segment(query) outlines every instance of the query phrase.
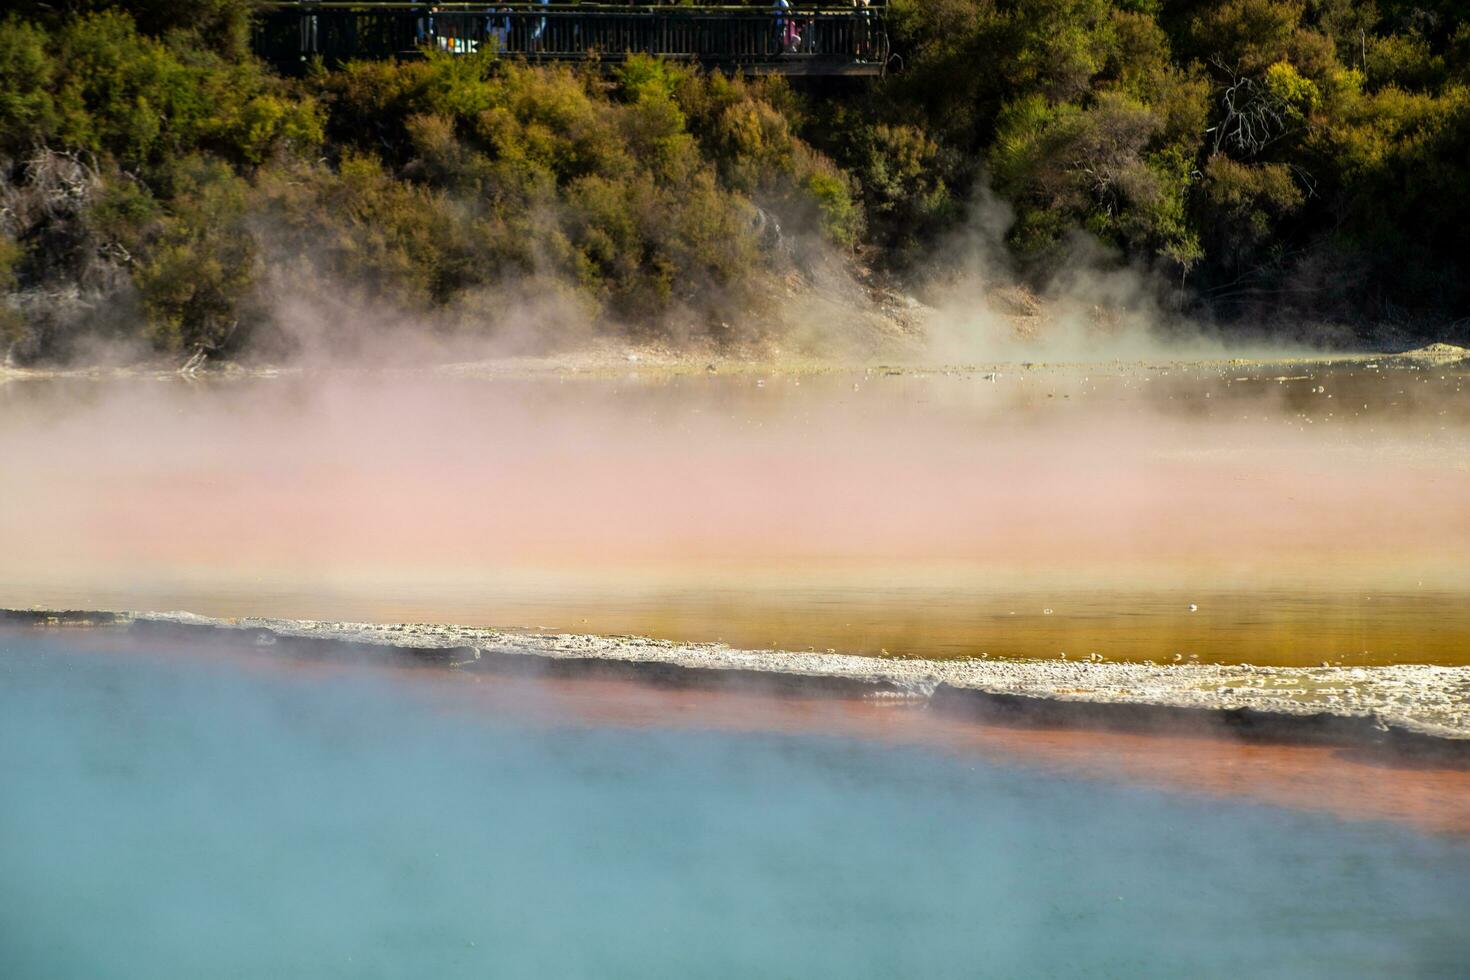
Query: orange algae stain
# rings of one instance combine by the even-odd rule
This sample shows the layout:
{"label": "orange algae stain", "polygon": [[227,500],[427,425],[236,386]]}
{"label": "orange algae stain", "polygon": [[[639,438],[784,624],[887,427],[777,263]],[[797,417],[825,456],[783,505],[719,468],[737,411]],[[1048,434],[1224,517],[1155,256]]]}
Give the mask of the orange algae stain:
{"label": "orange algae stain", "polygon": [[224,618],[247,615],[357,622],[419,622],[609,635],[637,635],[684,642],[722,641],[736,648],[806,650],[943,659],[1010,658],[1217,663],[1286,666],[1470,663],[1470,590],[1450,582],[1396,582],[1384,588],[1277,575],[1210,581],[1192,589],[1150,578],[1130,587],[1056,575],[1027,577],[984,568],[906,567],[685,570],[663,567],[539,571],[492,576],[419,575],[414,569],[321,576],[244,568],[221,573],[189,568],[169,577],[125,568],[49,584],[0,578],[8,605],[56,608],[181,609]]}
{"label": "orange algae stain", "polygon": [[1451,378],[1404,414],[1359,419],[1345,410],[1347,388],[1367,386],[1357,406],[1407,382],[1324,370],[1298,387],[1229,384],[1225,370],[1166,378],[1115,365],[1046,375],[1075,389],[1071,409],[1035,400],[1019,368],[995,385],[964,377],[901,378],[852,391],[846,377],[757,389],[739,379],[581,385],[450,383],[441,378],[307,379],[195,389],[165,385],[10,390],[0,420],[0,593],[10,605],[112,605],[233,615],[422,620],[725,641],[739,645],[946,657],[990,655],[1274,663],[1470,662],[1470,471],[1470,415]]}
{"label": "orange algae stain", "polygon": [[1393,822],[1433,833],[1470,838],[1470,769],[1363,748],[1246,740],[1212,734],[1123,732],[1095,728],[1018,726],[952,716],[929,710],[920,701],[763,696],[750,693],[656,686],[623,680],[551,678],[512,679],[469,671],[285,659],[268,653],[252,655],[222,645],[162,647],[112,643],[126,653],[184,658],[225,657],[240,668],[299,678],[302,683],[329,683],[336,677],[377,672],[385,681],[433,696],[441,710],[516,718],[532,724],[578,724],[850,737],[932,749],[1046,770],[1066,777],[1100,780],[1332,814],[1346,820]]}
{"label": "orange algae stain", "polygon": [[[547,718],[574,718],[587,723],[847,736],[920,746],[1046,769],[1071,777],[1133,783],[1169,791],[1245,799],[1266,804],[1331,813],[1351,820],[1382,820],[1414,826],[1430,832],[1470,837],[1470,771],[1354,749],[1320,745],[1248,742],[1228,737],[1180,734],[1142,734],[1083,728],[1020,727],[942,716],[920,706],[866,701],[766,697],[696,690],[656,689],[620,681],[557,680],[536,682],[537,711]],[[436,680],[473,704],[476,689],[499,709],[495,680],[466,675]]]}

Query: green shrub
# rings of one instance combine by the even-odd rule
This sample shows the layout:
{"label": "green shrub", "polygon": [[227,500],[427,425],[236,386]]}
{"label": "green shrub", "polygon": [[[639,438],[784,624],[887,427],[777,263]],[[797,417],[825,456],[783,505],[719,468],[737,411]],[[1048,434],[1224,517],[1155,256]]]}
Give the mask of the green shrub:
{"label": "green shrub", "polygon": [[0,153],[17,153],[52,137],[58,127],[58,113],[53,97],[55,65],[47,50],[48,37],[42,29],[16,19],[13,15],[0,22]]}
{"label": "green shrub", "polygon": [[245,227],[248,185],[221,163],[193,157],[181,163],[174,181],[177,190],[170,210],[134,276],[149,321],[146,336],[158,350],[170,353],[226,350],[236,336],[241,317],[250,315],[243,307],[258,278],[258,253],[254,240]]}
{"label": "green shrub", "polygon": [[19,314],[5,301],[5,294],[15,286],[18,280],[14,270],[23,256],[22,247],[8,234],[0,233],[0,364],[4,363],[9,348],[22,337],[22,325]]}
{"label": "green shrub", "polygon": [[847,181],[834,172],[813,171],[806,179],[805,189],[816,205],[820,216],[821,227],[829,239],[849,247],[856,245],[861,226],[861,212],[853,198]]}
{"label": "green shrub", "polygon": [[[185,18],[165,0],[16,0],[0,30],[0,292],[136,295],[146,321],[137,333],[170,355],[238,347],[269,317],[268,295],[316,282],[465,329],[495,329],[519,298],[605,314],[603,322],[655,333],[713,310],[758,303],[769,280],[794,269],[801,249],[772,249],[772,217],[787,241],[815,236],[889,270],[927,273],[951,257],[940,248],[979,184],[989,183],[1015,213],[1008,244],[1030,274],[1053,273],[1080,228],[1106,243],[1117,261],[1154,266],[1192,283],[1212,310],[1249,315],[1245,294],[1298,304],[1304,314],[1452,313],[1469,302],[1470,30],[1450,0],[1213,0],[1195,3],[1118,0],[893,0],[890,22],[900,70],[876,80],[821,85],[719,73],[636,54],[612,69],[537,65],[491,53],[313,66],[302,80],[279,79],[246,51],[251,0],[198,0]],[[37,350],[64,350],[63,326],[28,326]],[[3,331],[19,336],[12,301]]]}

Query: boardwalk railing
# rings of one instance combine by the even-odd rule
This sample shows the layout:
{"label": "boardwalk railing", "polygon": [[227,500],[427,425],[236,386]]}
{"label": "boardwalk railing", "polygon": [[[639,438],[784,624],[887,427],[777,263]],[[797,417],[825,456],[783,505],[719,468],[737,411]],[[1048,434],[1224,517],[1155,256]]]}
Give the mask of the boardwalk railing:
{"label": "boardwalk railing", "polygon": [[619,60],[635,52],[717,66],[783,74],[879,74],[889,55],[884,5],[793,6],[789,9],[750,7],[625,6],[582,4],[481,4],[351,3],[300,1],[265,5],[257,17],[254,42],[257,53],[284,71],[297,69],[316,57],[332,65],[351,59],[387,58],[435,48],[456,54],[490,50],[536,61]]}

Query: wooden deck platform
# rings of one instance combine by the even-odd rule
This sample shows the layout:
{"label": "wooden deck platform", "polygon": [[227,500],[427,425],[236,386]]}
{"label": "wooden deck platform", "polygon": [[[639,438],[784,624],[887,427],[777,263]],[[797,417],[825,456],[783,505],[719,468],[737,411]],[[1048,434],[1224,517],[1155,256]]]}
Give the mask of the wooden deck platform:
{"label": "wooden deck platform", "polygon": [[350,60],[410,56],[434,49],[462,55],[488,50],[534,62],[621,61],[633,52],[755,74],[857,76],[881,74],[889,56],[885,5],[797,5],[781,10],[765,6],[704,6],[508,3],[362,3],[297,0],[265,4],[257,17],[254,38],[255,52],[284,72],[298,71],[318,57],[330,66]]}

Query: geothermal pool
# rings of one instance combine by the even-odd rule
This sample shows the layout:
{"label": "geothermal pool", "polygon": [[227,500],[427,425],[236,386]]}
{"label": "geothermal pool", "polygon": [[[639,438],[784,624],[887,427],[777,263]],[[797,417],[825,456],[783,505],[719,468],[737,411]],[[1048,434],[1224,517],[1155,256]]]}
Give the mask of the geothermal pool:
{"label": "geothermal pool", "polygon": [[541,682],[482,681],[436,670],[374,670],[287,663],[262,650],[248,657],[207,646],[155,648],[103,632],[0,631],[0,974],[6,977],[359,976],[1408,976],[1458,975],[1470,959],[1470,838],[1208,794],[1178,791],[1031,764],[1024,756],[963,751],[856,734],[837,725],[728,724],[732,709],[708,701],[640,708],[636,690],[602,687],[579,703]]}
{"label": "geothermal pool", "polygon": [[472,373],[340,371],[186,381],[175,378],[40,378],[0,384],[0,605],[190,611],[209,615],[463,624],[732,643],[736,646],[957,658],[978,656],[1276,664],[1470,664],[1470,366],[1389,358],[1342,362],[999,365],[991,369],[741,373],[476,376]]}

